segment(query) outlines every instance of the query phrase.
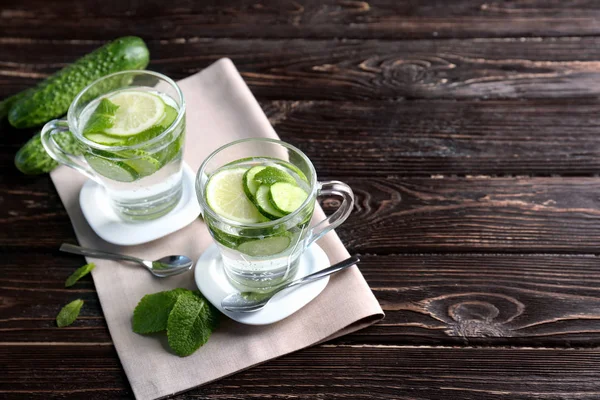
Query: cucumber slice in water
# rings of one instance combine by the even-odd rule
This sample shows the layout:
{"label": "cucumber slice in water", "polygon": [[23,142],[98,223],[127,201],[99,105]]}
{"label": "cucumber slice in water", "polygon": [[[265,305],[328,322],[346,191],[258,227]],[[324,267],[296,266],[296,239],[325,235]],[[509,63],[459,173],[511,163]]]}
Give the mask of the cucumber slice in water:
{"label": "cucumber slice in water", "polygon": [[260,172],[266,168],[265,166],[256,166],[251,168],[244,174],[243,179],[244,190],[247,196],[251,200],[253,200],[260,185],[261,184],[254,180],[255,175]]}
{"label": "cucumber slice in water", "polygon": [[160,161],[154,158],[153,156],[146,152],[141,150],[135,150],[135,154],[134,158],[127,159],[123,161],[126,164],[133,168],[138,174],[140,178],[150,175],[159,170],[163,165]]}
{"label": "cucumber slice in water", "polygon": [[280,218],[286,215],[285,214],[276,209],[271,203],[269,198],[270,194],[270,186],[266,185],[261,185],[257,190],[254,203],[257,207],[261,214],[272,220]]}
{"label": "cucumber slice in water", "polygon": [[170,127],[178,116],[178,110],[166,104],[165,105],[165,112],[163,117],[160,121],[159,124],[163,129],[163,131]]}
{"label": "cucumber slice in water", "polygon": [[269,166],[264,168],[254,175],[254,180],[259,184],[267,185],[271,185],[278,182],[286,182],[292,184],[296,184],[295,179],[288,173],[276,167]]}
{"label": "cucumber slice in water", "polygon": [[92,168],[101,175],[110,179],[121,182],[132,182],[139,178],[139,175],[136,170],[122,161],[116,161],[110,160],[90,154],[86,154],[85,158]]}
{"label": "cucumber slice in water", "polygon": [[210,227],[210,232],[215,240],[225,246],[229,248],[236,248],[240,243],[240,237],[238,236],[232,235],[222,231],[214,227]]}
{"label": "cucumber slice in water", "polygon": [[291,171],[296,175],[302,180],[308,183],[310,183],[308,179],[302,170],[298,167],[290,162],[284,161],[278,158],[265,156],[259,157],[248,157],[233,161],[226,165],[231,165],[240,163],[248,161],[258,161],[265,160],[270,161],[283,167]]}
{"label": "cucumber slice in water", "polygon": [[281,165],[290,170],[294,172],[299,178],[308,183],[309,183],[308,179],[302,170],[301,170],[295,165],[285,161],[281,160],[276,160],[275,162],[280,165]]}
{"label": "cucumber slice in water", "polygon": [[[90,157],[93,160],[90,164],[94,163],[100,165],[100,168],[110,173],[110,168],[105,164],[114,164],[116,169],[123,169],[127,171],[133,171],[137,179],[150,175],[159,170],[164,165],[153,155],[143,150],[136,149],[132,150],[123,150],[116,152],[97,150],[95,151],[96,155],[86,155],[86,158]],[[110,175],[102,174],[109,178],[113,179]],[[99,157],[102,161],[95,160]],[[127,182],[126,179],[121,181]]]}
{"label": "cucumber slice in water", "polygon": [[285,182],[278,182],[270,186],[270,198],[272,206],[278,211],[285,214],[288,214],[293,212],[301,206],[308,196],[308,194],[301,188],[293,184]]}
{"label": "cucumber slice in water", "polygon": [[106,145],[119,146],[127,143],[121,138],[113,137],[100,133],[90,133],[85,135],[86,138],[96,143]]}
{"label": "cucumber slice in water", "polygon": [[275,255],[284,251],[291,245],[291,240],[289,236],[274,236],[269,238],[248,241],[241,244],[237,247],[237,250],[250,256],[258,257]]}

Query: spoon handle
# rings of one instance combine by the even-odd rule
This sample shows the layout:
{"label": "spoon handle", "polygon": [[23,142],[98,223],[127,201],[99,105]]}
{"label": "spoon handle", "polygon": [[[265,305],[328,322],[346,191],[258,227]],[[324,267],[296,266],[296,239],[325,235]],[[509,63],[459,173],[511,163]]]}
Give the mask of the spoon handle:
{"label": "spoon handle", "polygon": [[351,266],[359,262],[360,260],[358,256],[353,256],[348,258],[329,267],[306,276],[293,281],[289,283],[286,287],[287,288],[294,286],[303,284],[317,280]]}
{"label": "spoon handle", "polygon": [[108,252],[105,251],[86,248],[71,244],[63,243],[60,248],[60,251],[80,255],[92,257],[97,258],[115,260],[125,260],[140,263],[144,261],[135,257]]}

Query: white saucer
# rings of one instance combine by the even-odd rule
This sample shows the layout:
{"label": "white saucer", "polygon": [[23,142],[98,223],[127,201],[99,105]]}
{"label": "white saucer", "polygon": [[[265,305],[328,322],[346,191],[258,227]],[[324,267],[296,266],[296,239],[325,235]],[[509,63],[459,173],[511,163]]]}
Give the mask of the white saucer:
{"label": "white saucer", "polygon": [[[322,279],[277,293],[269,303],[262,310],[251,313],[237,313],[224,310],[221,306],[222,299],[231,293],[238,291],[229,282],[225,274],[217,245],[213,244],[203,253],[196,263],[195,272],[195,278],[196,284],[202,293],[217,309],[230,318],[238,322],[251,325],[267,325],[281,320],[291,315],[303,307],[319,295],[328,284],[329,276]],[[317,244],[313,244],[301,255],[297,277],[301,277],[325,268],[329,266],[329,260],[325,252]]]}
{"label": "white saucer", "polygon": [[195,192],[195,175],[189,166],[183,163],[182,196],[177,206],[166,215],[152,221],[129,222],[122,220],[111,207],[105,189],[100,185],[92,180],[86,181],[81,190],[79,198],[81,209],[87,221],[95,233],[107,242],[125,246],[136,245],[154,240],[176,231],[186,226],[195,220],[200,214],[200,209]]}

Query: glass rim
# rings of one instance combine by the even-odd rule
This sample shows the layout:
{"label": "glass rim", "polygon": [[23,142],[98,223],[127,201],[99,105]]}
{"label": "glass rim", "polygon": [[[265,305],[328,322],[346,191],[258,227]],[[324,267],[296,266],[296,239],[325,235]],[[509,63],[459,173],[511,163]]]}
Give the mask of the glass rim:
{"label": "glass rim", "polygon": [[[127,70],[113,73],[97,79],[88,85],[79,92],[69,107],[67,115],[67,119],[69,127],[78,125],[74,123],[76,119],[75,112],[75,107],[78,103],[81,97],[92,87],[104,80],[117,76],[127,74],[151,75],[165,81],[174,88],[179,98],[180,103],[177,116],[170,126],[159,135],[145,142],[139,143],[133,145],[115,146],[105,145],[97,143],[86,138],[76,129],[72,132],[78,140],[95,149],[109,151],[118,151],[132,149],[137,149],[158,143],[166,136],[174,130],[185,116],[186,103],[182,91],[175,81],[165,75],[157,72],[145,70]],[[103,96],[101,95],[95,98]]]}
{"label": "glass rim", "polygon": [[[267,138],[247,138],[237,140],[224,145],[212,152],[202,163],[196,175],[196,187],[198,200],[203,214],[207,213],[213,218],[235,227],[254,228],[268,228],[280,224],[284,224],[299,214],[309,204],[314,201],[318,187],[317,175],[314,166],[306,154],[296,147],[280,140]],[[247,142],[265,142],[280,145],[289,149],[297,153],[309,167],[311,175],[310,184],[310,193],[302,204],[293,212],[283,217],[269,221],[257,223],[243,223],[226,218],[216,213],[207,203],[204,195],[205,193],[204,187],[200,185],[200,180],[209,162],[220,152],[230,147]]]}

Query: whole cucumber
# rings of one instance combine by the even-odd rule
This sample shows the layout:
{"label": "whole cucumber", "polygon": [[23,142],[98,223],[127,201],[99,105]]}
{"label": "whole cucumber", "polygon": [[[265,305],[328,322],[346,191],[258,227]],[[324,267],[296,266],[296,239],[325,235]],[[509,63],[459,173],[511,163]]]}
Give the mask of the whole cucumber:
{"label": "whole cucumber", "polygon": [[17,128],[25,128],[37,126],[66,113],[71,103],[79,92],[92,82],[106,75],[123,70],[144,69],[149,61],[149,51],[141,38],[132,36],[118,39],[99,48],[52,75],[20,98],[10,107],[8,118],[11,125]]}
{"label": "whole cucumber", "polygon": [[27,94],[32,89],[28,89],[7,98],[0,102],[0,118],[4,118],[15,103]]}
{"label": "whole cucumber", "polygon": [[[16,153],[14,161],[16,167],[24,174],[31,175],[46,173],[51,171],[58,166],[58,162],[51,158],[45,150],[41,142],[40,132],[38,132]],[[54,138],[62,149],[74,155],[80,155],[82,151],[77,142],[70,132],[58,132]]]}

